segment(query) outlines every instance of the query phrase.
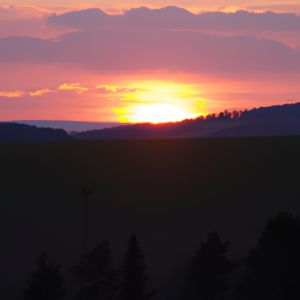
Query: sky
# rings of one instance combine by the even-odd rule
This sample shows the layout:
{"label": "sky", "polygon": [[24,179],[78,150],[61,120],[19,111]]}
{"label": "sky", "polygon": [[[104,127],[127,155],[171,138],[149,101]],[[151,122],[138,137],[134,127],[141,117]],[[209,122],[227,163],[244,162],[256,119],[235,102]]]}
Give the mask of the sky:
{"label": "sky", "polygon": [[177,121],[223,111],[251,109],[257,107],[300,102],[300,1],[282,1],[276,0],[254,1],[200,0],[152,1],[85,1],[51,0],[21,1],[3,0],[0,5],[0,121],[23,120],[57,120],[99,122],[157,122]]}

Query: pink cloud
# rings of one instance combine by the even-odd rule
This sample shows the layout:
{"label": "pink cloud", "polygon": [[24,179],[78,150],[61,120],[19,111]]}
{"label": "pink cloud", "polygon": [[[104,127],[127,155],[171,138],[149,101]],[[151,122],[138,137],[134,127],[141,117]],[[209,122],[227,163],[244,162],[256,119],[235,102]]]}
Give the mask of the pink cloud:
{"label": "pink cloud", "polygon": [[123,15],[115,16],[110,16],[99,9],[90,9],[58,15],[53,15],[49,17],[49,23],[64,26],[88,30],[118,29],[122,30],[131,28],[135,30],[148,29],[181,30],[198,31],[211,34],[230,36],[245,34],[250,34],[260,38],[270,38],[287,44],[295,48],[300,42],[300,38],[298,33],[300,30],[300,16],[297,16],[291,8],[290,14],[282,13],[275,13],[268,11],[261,11],[257,13],[245,10],[241,10],[236,6],[221,7],[216,11],[201,12],[198,16],[184,9],[176,7],[166,7],[159,9],[150,9],[146,7],[141,7],[125,11]]}
{"label": "pink cloud", "polygon": [[146,35],[143,31],[108,31],[86,31],[69,33],[61,36],[59,41],[45,40],[21,37],[12,37],[0,39],[0,61],[5,62],[30,61],[34,63],[40,63],[81,64],[92,70],[98,71],[111,70],[127,71],[134,70],[166,70],[197,73],[234,72],[300,72],[300,53],[292,48],[273,40],[263,39],[258,39],[252,36],[245,36],[223,37],[194,32],[188,32],[149,30]]}
{"label": "pink cloud", "polygon": [[146,7],[141,7],[127,11],[123,15],[115,16],[111,16],[96,8],[62,14],[58,15],[54,14],[49,17],[49,23],[83,29],[93,29],[93,30],[110,28],[117,29],[126,29],[124,28],[140,29],[144,28],[151,29],[204,30],[236,30],[240,31],[247,30],[278,31],[300,31],[300,17],[293,13],[275,13],[268,11],[261,13],[257,13],[241,10],[237,7],[224,7],[224,12],[217,11],[207,12],[203,12],[197,15],[190,12],[185,9],[173,6],[170,6],[159,9],[150,9]]}

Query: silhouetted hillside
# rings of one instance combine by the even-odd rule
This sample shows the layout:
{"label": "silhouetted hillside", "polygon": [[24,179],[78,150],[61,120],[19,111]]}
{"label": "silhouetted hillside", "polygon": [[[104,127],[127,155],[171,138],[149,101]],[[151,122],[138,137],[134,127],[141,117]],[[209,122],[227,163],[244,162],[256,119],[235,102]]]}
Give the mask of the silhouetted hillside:
{"label": "silhouetted hillside", "polygon": [[287,119],[291,118],[295,118],[300,119],[300,103],[296,103],[294,104],[287,104],[274,106],[266,107],[261,107],[257,109],[255,108],[251,110],[242,112],[240,119],[240,120],[244,121],[245,120],[251,120],[251,121],[263,119],[268,119],[287,118]]}
{"label": "silhouetted hillside", "polygon": [[19,142],[23,142],[46,141],[63,141],[74,140],[74,138],[67,134],[64,130],[60,129],[44,128],[37,128],[36,126],[32,126],[23,124],[9,123],[0,123],[0,143]]}
{"label": "silhouetted hillside", "polygon": [[295,135],[300,135],[300,118],[282,118],[250,120],[250,121],[241,120],[237,126],[220,130],[207,135],[207,137],[238,137],[261,136],[272,136]]}
{"label": "silhouetted hillside", "polygon": [[238,125],[230,128],[224,128],[207,135],[207,137],[236,137],[259,136],[289,135],[300,135],[300,102],[295,104],[289,104],[267,107],[260,107],[260,108],[242,112],[240,118],[238,118]]}
{"label": "silhouetted hillside", "polygon": [[64,130],[69,133],[70,132],[74,131],[75,132],[80,132],[89,130],[93,130],[107,128],[114,127],[122,125],[126,125],[124,123],[112,122],[94,122],[72,121],[66,121],[46,120],[14,120],[13,123],[24,124],[45,128],[63,129]]}
{"label": "silhouetted hillside", "polygon": [[232,137],[255,136],[292,135],[300,135],[300,103],[294,104],[287,104],[280,106],[264,107],[240,113],[236,112],[231,113],[220,113],[219,116],[209,115],[206,119],[200,118],[193,120],[186,120],[181,122],[162,124],[152,124],[148,123],[123,126],[112,128],[82,132],[75,135],[77,139],[85,140],[100,139],[122,139],[177,138],[208,137]]}

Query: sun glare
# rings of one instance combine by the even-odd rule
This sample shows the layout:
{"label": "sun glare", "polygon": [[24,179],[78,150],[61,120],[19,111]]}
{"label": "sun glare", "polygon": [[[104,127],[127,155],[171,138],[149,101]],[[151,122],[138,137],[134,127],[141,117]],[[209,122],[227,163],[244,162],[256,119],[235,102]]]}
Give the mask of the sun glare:
{"label": "sun glare", "polygon": [[163,104],[158,103],[154,104],[142,105],[137,105],[133,108],[136,112],[132,119],[133,122],[141,123],[144,122],[150,122],[155,124],[159,123],[172,122],[179,121],[185,119],[190,118],[190,114],[178,106],[170,104]]}
{"label": "sun glare", "polygon": [[146,122],[155,123],[161,123],[181,121],[187,119],[195,118],[202,114],[205,109],[206,101],[199,98],[199,91],[194,90],[192,86],[183,84],[178,84],[171,82],[140,82],[139,84],[128,87],[135,93],[124,93],[121,98],[122,103],[120,108],[116,108],[113,110],[117,113],[119,122],[145,123]]}

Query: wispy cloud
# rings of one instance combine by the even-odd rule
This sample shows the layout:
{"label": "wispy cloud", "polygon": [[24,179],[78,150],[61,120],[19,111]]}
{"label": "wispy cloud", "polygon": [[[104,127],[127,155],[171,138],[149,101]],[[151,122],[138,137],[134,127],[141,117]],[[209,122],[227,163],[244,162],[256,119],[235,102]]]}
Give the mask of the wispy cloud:
{"label": "wispy cloud", "polygon": [[65,83],[59,87],[58,90],[77,90],[79,94],[80,93],[84,93],[82,92],[87,91],[90,89],[83,87],[82,86],[81,88],[80,83],[73,83],[67,84],[69,83]]}
{"label": "wispy cloud", "polygon": [[88,88],[80,87],[80,83],[72,83],[70,84],[64,83],[56,89],[52,90],[48,89],[44,89],[32,91],[31,92],[21,91],[13,91],[15,92],[9,91],[0,91],[0,97],[8,97],[8,98],[25,96],[28,95],[32,97],[39,96],[50,93],[55,93],[59,91],[68,91],[75,90],[80,94],[85,91],[86,91],[90,90]]}
{"label": "wispy cloud", "polygon": [[280,13],[294,13],[299,15],[300,13],[300,4],[284,3],[282,4],[276,4],[262,5],[250,6],[246,7],[250,10],[261,11],[270,11]]}
{"label": "wispy cloud", "polygon": [[40,96],[47,93],[54,92],[56,91],[52,90],[44,89],[42,90],[38,90],[34,92],[29,92],[29,95],[32,96]]}
{"label": "wispy cloud", "polygon": [[147,91],[147,89],[131,87],[132,88],[125,87],[107,86],[102,86],[98,85],[100,86],[95,87],[104,94],[109,94],[113,93],[122,94],[130,94],[138,92],[142,92]]}
{"label": "wispy cloud", "polygon": [[21,91],[13,91],[15,92],[10,91],[6,92],[7,91],[0,91],[0,97],[4,97],[11,98],[20,97],[26,94],[25,92]]}
{"label": "wispy cloud", "polygon": [[56,93],[62,91],[75,91],[79,94],[82,94],[84,92],[90,92],[89,95],[97,94],[95,95],[101,94],[106,95],[113,94],[116,96],[121,97],[125,95],[148,91],[149,90],[141,88],[125,87],[103,86],[97,86],[94,88],[90,88],[82,87],[80,83],[65,83],[61,85],[56,89],[42,89],[28,92],[24,91],[0,91],[0,96],[9,98],[14,97],[19,97],[23,96],[28,95],[32,97],[39,96],[50,93]]}
{"label": "wispy cloud", "polygon": [[50,16],[53,12],[53,11],[35,6],[33,5],[29,5],[25,4],[23,5],[0,5],[0,16],[1,20],[20,20],[25,19],[40,18]]}

